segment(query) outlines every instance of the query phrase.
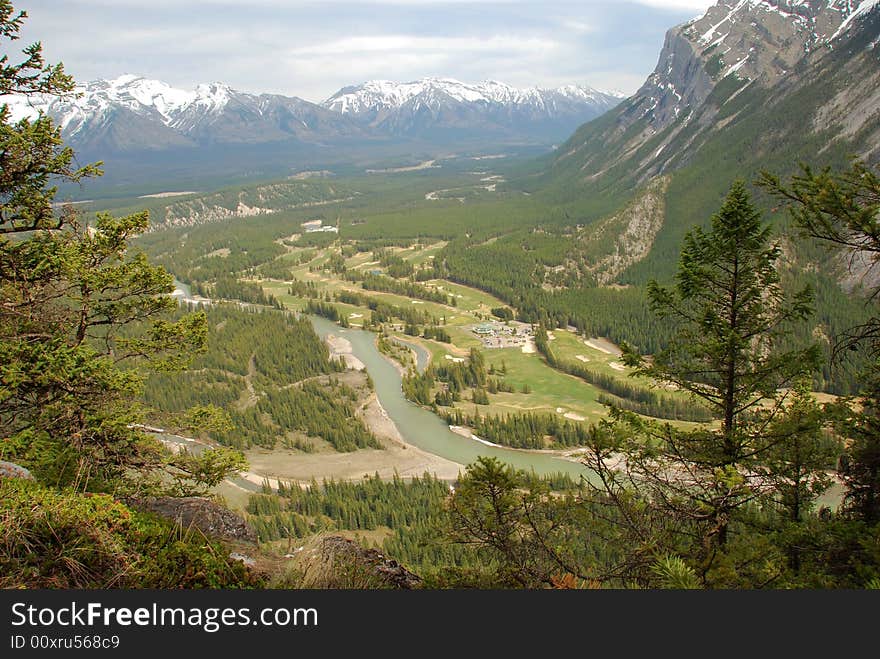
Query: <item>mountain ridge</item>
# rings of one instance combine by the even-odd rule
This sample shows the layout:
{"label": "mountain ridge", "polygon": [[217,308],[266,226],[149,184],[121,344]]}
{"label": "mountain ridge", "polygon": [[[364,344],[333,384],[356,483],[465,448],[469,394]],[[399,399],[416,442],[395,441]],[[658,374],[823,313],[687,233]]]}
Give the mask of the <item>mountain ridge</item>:
{"label": "mountain ridge", "polygon": [[553,137],[564,138],[575,126],[607,110],[621,100],[621,94],[601,92],[586,86],[571,85],[546,90],[535,87],[520,89],[493,80],[472,85],[448,78],[426,78],[405,84],[379,80],[345,87],[319,105],[295,96],[245,93],[219,82],[199,84],[192,91],[176,88],[164,82],[127,73],[112,80],[95,80],[78,87],[76,97],[9,98],[13,119],[36,116],[41,110],[54,118],[62,128],[66,139],[76,147],[130,150],[193,146],[205,143],[246,142],[253,143],[292,140],[311,143],[352,138],[388,138],[422,136],[438,129],[455,129],[464,134],[479,130],[527,139],[536,131],[542,139],[548,130],[532,131],[541,122],[551,127],[560,126]]}
{"label": "mountain ridge", "polygon": [[[785,75],[772,75],[782,60],[771,61],[768,70],[756,66],[748,76],[743,68],[713,77],[705,67],[710,58],[690,46],[685,33],[706,34],[693,29],[718,24],[718,15],[710,10],[703,25],[693,21],[671,29],[654,73],[638,93],[604,116],[579,128],[567,142],[545,159],[543,168],[509,184],[533,193],[537,191],[583,205],[587,199],[598,212],[586,210],[588,227],[594,218],[622,208],[661,176],[672,176],[666,196],[666,215],[649,252],[614,278],[614,285],[641,285],[651,279],[671,277],[685,231],[708,220],[735,179],[755,180],[764,169],[783,175],[796,174],[798,163],[843,169],[854,156],[873,162],[880,160],[880,12],[877,2],[850,3],[851,14],[843,15],[833,3],[820,0],[808,6],[815,16],[838,16],[827,27],[829,39],[815,39],[807,32],[797,32],[802,56],[784,64]],[[763,4],[748,0],[734,4],[722,2],[715,6],[729,14],[734,10],[753,12],[739,15],[738,34],[726,33],[726,38],[753,50],[755,62],[766,61],[754,43],[772,41],[753,17],[772,14]],[[774,216],[776,209],[755,190]],[[836,273],[838,282],[853,273]],[[659,89],[665,97],[653,95]]]}
{"label": "mountain ridge", "polygon": [[421,136],[439,130],[452,131],[475,125],[484,131],[542,135],[552,140],[566,136],[583,120],[591,119],[612,108],[623,99],[623,94],[600,91],[588,86],[568,85],[555,88],[518,88],[493,80],[470,84],[450,78],[423,78],[415,81],[400,83],[384,80],[374,80],[344,88],[323,102],[321,106],[352,118],[364,128],[398,136]]}
{"label": "mountain ridge", "polygon": [[[809,83],[803,72],[844,45],[853,35],[853,27],[877,15],[878,0],[788,0],[740,0],[732,4],[721,0],[701,17],[669,29],[655,69],[638,92],[597,121],[583,125],[557,150],[545,172],[566,170],[583,183],[608,179],[609,173],[623,168],[634,186],[643,184],[653,177],[684,165],[712,135],[743,118],[730,111],[737,97],[754,93],[772,94],[777,99],[795,86]],[[873,115],[874,100],[862,102],[860,114],[851,116],[850,134],[857,132]],[[706,38],[715,34],[723,23],[727,26],[719,38]],[[788,9],[798,9],[801,13],[779,10],[779,4]],[[838,103],[839,112],[846,113],[845,104]],[[834,125],[835,117],[826,117]]]}
{"label": "mountain ridge", "polygon": [[69,98],[43,97],[32,100],[14,98],[10,104],[13,119],[35,115],[42,111],[53,117],[61,126],[65,139],[77,148],[132,150],[140,148],[148,150],[187,146],[194,147],[202,143],[255,143],[288,140],[315,142],[334,137],[360,136],[361,132],[352,122],[300,98],[269,94],[255,95],[237,91],[221,82],[201,84],[191,91],[174,88],[161,81],[125,74],[114,79],[92,81],[77,88],[78,96]]}

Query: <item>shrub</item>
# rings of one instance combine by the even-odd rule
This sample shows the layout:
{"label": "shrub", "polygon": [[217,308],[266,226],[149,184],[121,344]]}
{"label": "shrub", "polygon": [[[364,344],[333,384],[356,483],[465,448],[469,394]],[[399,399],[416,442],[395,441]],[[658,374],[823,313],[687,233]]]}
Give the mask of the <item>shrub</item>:
{"label": "shrub", "polygon": [[30,481],[2,479],[0,483],[0,588],[245,588],[263,586],[263,577],[252,573],[241,563],[228,558],[228,551],[219,543],[207,540],[201,533],[187,531],[156,516],[135,512],[106,494],[83,494],[71,490],[57,491]]}

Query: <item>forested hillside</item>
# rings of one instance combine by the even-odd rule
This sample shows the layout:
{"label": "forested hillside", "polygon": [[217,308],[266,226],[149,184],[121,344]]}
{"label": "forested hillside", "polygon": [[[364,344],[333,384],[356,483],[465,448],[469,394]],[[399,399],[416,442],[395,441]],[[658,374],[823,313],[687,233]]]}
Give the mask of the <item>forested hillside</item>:
{"label": "forested hillside", "polygon": [[161,423],[164,414],[179,414],[192,407],[210,405],[227,410],[232,426],[210,430],[209,436],[222,444],[239,448],[284,446],[310,452],[326,444],[339,451],[350,451],[366,447],[379,448],[379,444],[354,413],[357,403],[369,392],[366,384],[361,378],[346,384],[333,375],[345,371],[344,362],[329,357],[328,347],[318,338],[308,320],[268,310],[250,311],[227,306],[208,309],[206,314],[209,328],[207,352],[195,359],[190,370],[181,374],[155,374],[145,382],[144,400],[156,413],[156,422]]}
{"label": "forested hillside", "polygon": [[[798,163],[845,169],[851,156],[876,159],[878,125],[876,82],[880,68],[874,44],[880,31],[880,14],[866,11],[829,45],[818,45],[805,55],[787,54],[793,61],[786,75],[755,70],[751,79],[742,72],[704,72],[707,81],[701,94],[679,100],[657,80],[672,88],[696,82],[680,77],[709,67],[713,52],[674,49],[700,31],[690,25],[672,29],[656,72],[640,92],[604,116],[580,128],[538,172],[516,178],[507,188],[523,190],[564,212],[534,218],[534,229],[513,232],[487,244],[478,236],[450,241],[443,259],[451,279],[484,287],[517,308],[525,320],[542,318],[551,325],[572,324],[590,333],[628,341],[651,353],[669,338],[644,309],[644,285],[652,278],[668,280],[673,274],[684,233],[693,226],[705,224],[735,178],[754,183],[764,170],[783,175],[798,172]],[[817,316],[797,333],[835,337],[866,318],[865,302],[851,285],[862,273],[849,274],[840,255],[799,239],[774,201],[756,188],[752,190],[768,219],[773,220],[786,251],[785,275],[793,286],[808,281],[818,292]],[[852,391],[856,381],[845,370],[833,373],[827,367],[817,385],[835,392]],[[651,109],[659,94],[680,109],[662,114]],[[757,29],[740,18],[735,29],[748,40]],[[691,57],[690,63],[669,64],[677,57]]]}

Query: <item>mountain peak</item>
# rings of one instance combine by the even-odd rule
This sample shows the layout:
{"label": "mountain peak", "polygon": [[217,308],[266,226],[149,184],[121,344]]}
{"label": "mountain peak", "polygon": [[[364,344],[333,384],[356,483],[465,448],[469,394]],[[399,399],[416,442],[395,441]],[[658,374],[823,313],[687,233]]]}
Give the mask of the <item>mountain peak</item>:
{"label": "mountain peak", "polygon": [[385,80],[372,80],[353,86],[344,87],[322,103],[324,107],[345,114],[357,116],[377,116],[400,111],[410,104],[428,107],[438,104],[438,95],[449,102],[465,104],[504,105],[516,108],[531,108],[544,107],[550,98],[558,101],[562,98],[574,103],[589,101],[600,107],[609,108],[622,98],[623,94],[602,92],[587,86],[567,85],[554,89],[543,89],[536,87],[518,88],[497,80],[487,80],[477,83],[466,83],[449,77],[426,77],[418,80],[401,83]]}
{"label": "mountain peak", "polygon": [[619,103],[620,96],[602,93],[585,86],[569,85],[554,90],[520,89],[496,80],[472,84],[449,77],[430,77],[402,83],[386,80],[373,80],[342,89],[321,105],[276,94],[255,95],[238,91],[221,81],[203,83],[188,91],[163,82],[127,72],[110,80],[95,80],[78,87],[79,97],[9,99],[15,119],[43,112],[50,114],[64,130],[64,136],[77,148],[124,150],[175,148],[229,142],[261,143],[294,139],[312,143],[355,136],[387,137],[499,138],[548,144],[565,138],[579,125]]}
{"label": "mountain peak", "polygon": [[829,47],[861,16],[877,6],[880,0],[720,0],[702,16],[669,31],[656,68],[636,96],[645,100],[638,106],[644,115],[650,115],[653,129],[661,130],[700,105],[719,81],[731,75],[766,86],[774,84],[788,73],[808,54],[820,48]]}
{"label": "mountain peak", "polygon": [[116,78],[108,81],[111,86],[120,86],[127,85],[135,81],[143,79],[142,77],[134,74],[122,74]]}
{"label": "mountain peak", "polygon": [[[655,177],[694,164],[702,147],[735,126],[739,130],[750,130],[747,143],[773,151],[786,142],[776,129],[783,124],[794,144],[819,131],[828,131],[853,144],[853,153],[877,154],[876,110],[878,106],[876,45],[880,42],[880,0],[736,0],[718,2],[699,18],[669,30],[656,68],[636,94],[624,102],[606,121],[585,126],[560,148],[553,165],[584,181],[601,180],[609,171],[622,172],[637,186]],[[772,127],[751,122],[749,114],[759,113]],[[729,162],[753,158],[749,152]],[[773,102],[774,110],[761,105]]]}

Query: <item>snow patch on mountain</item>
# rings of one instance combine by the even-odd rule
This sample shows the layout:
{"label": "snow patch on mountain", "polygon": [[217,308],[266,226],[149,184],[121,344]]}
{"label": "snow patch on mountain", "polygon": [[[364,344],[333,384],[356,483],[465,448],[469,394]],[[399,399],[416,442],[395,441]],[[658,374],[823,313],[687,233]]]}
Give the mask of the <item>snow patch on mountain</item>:
{"label": "snow patch on mountain", "polygon": [[720,80],[729,76],[770,86],[789,73],[798,61],[817,49],[834,46],[834,41],[850,28],[856,20],[878,6],[880,0],[720,0],[701,16],[668,32],[657,67],[636,95],[640,116],[649,116],[653,132],[663,129],[685,113],[686,107],[697,108]]}
{"label": "snow patch on mountain", "polygon": [[396,110],[408,103],[421,101],[428,105],[439,97],[461,103],[474,104],[545,107],[552,102],[554,96],[586,102],[606,102],[610,99],[622,99],[624,95],[617,92],[604,92],[585,86],[568,85],[554,89],[529,88],[521,89],[493,80],[470,84],[449,78],[426,78],[415,81],[400,83],[385,80],[371,80],[355,86],[345,87],[322,103],[323,107],[344,114],[360,115],[366,113]]}
{"label": "snow patch on mountain", "polygon": [[[786,19],[796,30],[808,32],[811,42],[830,42],[848,29],[854,20],[877,6],[880,0],[832,0],[824,2],[813,0],[741,0],[731,3],[723,0],[716,5],[710,7],[704,15],[691,21],[690,24],[695,24],[709,18],[713,22],[699,35],[698,43],[707,47],[724,43],[730,33],[729,28],[746,19],[751,20],[763,14],[769,14]],[[725,34],[720,33],[728,28]]]}
{"label": "snow patch on mountain", "polygon": [[10,97],[7,101],[11,109],[13,119],[34,118],[40,111],[55,116],[61,128],[70,134],[74,134],[89,123],[107,117],[114,108],[124,108],[141,116],[158,115],[162,123],[171,127],[177,118],[191,109],[197,108],[200,114],[215,114],[221,112],[229,101],[233,92],[228,86],[218,83],[200,85],[193,91],[177,89],[164,82],[145,78],[130,74],[125,74],[111,80],[97,80],[78,86],[72,95],[60,97],[47,95],[28,98]]}
{"label": "snow patch on mountain", "polygon": [[128,74],[109,80],[97,80],[78,87],[76,93],[62,97],[6,98],[13,119],[32,118],[41,112],[50,116],[77,148],[138,150],[144,148],[152,150],[221,143],[263,143],[291,139],[315,144],[349,137],[370,135],[376,137],[435,136],[440,132],[459,135],[503,135],[519,139],[558,140],[582,123],[597,116],[616,105],[624,95],[573,85],[544,90],[536,88],[520,89],[492,80],[470,85],[450,78],[431,78],[405,83],[377,80],[343,89],[319,106],[298,98],[271,94],[255,95],[237,91],[222,83],[199,84],[194,90],[181,90],[161,81]]}
{"label": "snow patch on mountain", "polygon": [[854,21],[861,16],[863,16],[875,8],[880,4],[880,0],[862,0],[858,5],[846,18],[831,38],[833,41],[851,27]]}

